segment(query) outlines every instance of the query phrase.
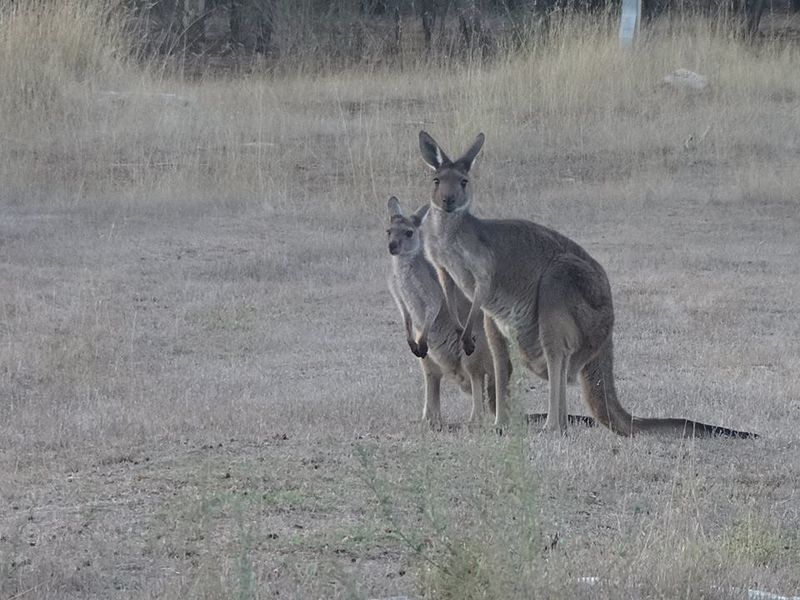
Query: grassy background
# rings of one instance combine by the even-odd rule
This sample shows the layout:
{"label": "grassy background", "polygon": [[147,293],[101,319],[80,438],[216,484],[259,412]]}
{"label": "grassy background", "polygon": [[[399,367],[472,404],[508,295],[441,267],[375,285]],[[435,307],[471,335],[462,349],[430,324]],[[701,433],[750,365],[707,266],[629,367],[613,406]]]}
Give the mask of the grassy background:
{"label": "grassy background", "polygon": [[[405,61],[403,69],[373,63],[315,75],[253,73],[186,80],[151,62],[133,61],[126,25],[104,4],[35,2],[0,9],[0,274],[0,597],[182,598],[362,597],[406,594],[437,598],[562,597],[737,597],[729,585],[798,593],[800,566],[797,444],[800,268],[797,262],[800,132],[799,50],[776,42],[743,44],[721,26],[703,21],[659,23],[629,55],[619,52],[612,26],[566,15],[525,51],[500,53],[490,63]],[[606,266],[615,293],[618,384],[621,400],[634,414],[682,416],[761,432],[759,441],[620,439],[605,431],[572,430],[566,440],[532,432],[432,434],[420,427],[421,381],[385,284],[384,206],[390,192],[414,206],[428,198],[429,175],[419,159],[416,137],[424,127],[455,155],[482,129],[488,142],[476,169],[477,214],[531,218],[575,238]],[[680,66],[708,75],[711,89],[696,95],[660,86],[662,76]],[[547,387],[517,370],[514,396],[520,407],[542,409]],[[446,419],[463,420],[470,402],[448,386]],[[571,412],[585,412],[575,389],[570,391]],[[578,577],[604,579],[586,590]]]}

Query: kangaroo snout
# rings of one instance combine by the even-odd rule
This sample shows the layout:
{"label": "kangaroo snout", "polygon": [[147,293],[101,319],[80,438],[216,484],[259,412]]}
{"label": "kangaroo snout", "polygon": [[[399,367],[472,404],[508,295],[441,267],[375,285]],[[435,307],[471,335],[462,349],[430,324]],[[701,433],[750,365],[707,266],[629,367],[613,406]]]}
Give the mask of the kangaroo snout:
{"label": "kangaroo snout", "polygon": [[388,245],[389,253],[392,255],[397,255],[399,250],[397,241],[391,241]]}

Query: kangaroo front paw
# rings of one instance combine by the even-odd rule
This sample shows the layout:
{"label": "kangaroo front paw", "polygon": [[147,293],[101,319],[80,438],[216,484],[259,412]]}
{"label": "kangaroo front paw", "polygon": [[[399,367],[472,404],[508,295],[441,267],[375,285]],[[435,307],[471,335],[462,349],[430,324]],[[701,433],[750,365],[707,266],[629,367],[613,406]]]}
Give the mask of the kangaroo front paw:
{"label": "kangaroo front paw", "polygon": [[475,348],[474,338],[471,336],[461,336],[461,342],[462,348],[466,356],[470,356],[474,352]]}
{"label": "kangaroo front paw", "polygon": [[428,350],[428,346],[426,342],[422,341],[418,343],[412,339],[406,340],[413,354],[419,358],[426,358]]}

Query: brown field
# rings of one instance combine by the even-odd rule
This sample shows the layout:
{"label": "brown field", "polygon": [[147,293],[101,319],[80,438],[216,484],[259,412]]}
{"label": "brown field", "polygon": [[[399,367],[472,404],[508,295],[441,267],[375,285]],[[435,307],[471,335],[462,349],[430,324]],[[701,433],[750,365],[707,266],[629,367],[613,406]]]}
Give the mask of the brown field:
{"label": "brown field", "polygon": [[[254,73],[189,81],[118,57],[123,35],[64,2],[58,15],[5,14],[0,41],[0,598],[364,598],[408,595],[429,598],[743,598],[746,587],[800,595],[800,309],[800,85],[798,48],[770,42],[748,45],[707,24],[660,28],[628,55],[619,53],[613,30],[568,18],[532,50],[497,57],[489,64],[356,68],[315,76]],[[573,428],[565,439],[514,425],[503,437],[490,430],[433,434],[420,425],[422,385],[386,285],[385,200],[391,192],[411,206],[426,201],[430,175],[417,154],[417,132],[424,127],[455,154],[485,130],[487,145],[476,167],[475,211],[482,216],[528,217],[579,240],[606,268],[615,294],[617,374],[621,402],[636,415],[685,417],[760,432],[758,441],[622,439],[603,429]],[[547,387],[517,368],[513,394],[518,412],[544,409]],[[711,89],[695,95],[659,86],[661,77],[680,66],[708,75]],[[465,419],[470,401],[448,385],[444,413],[452,423]],[[576,389],[570,389],[570,412],[586,412]],[[48,31],[50,46],[41,48],[32,32]]]}

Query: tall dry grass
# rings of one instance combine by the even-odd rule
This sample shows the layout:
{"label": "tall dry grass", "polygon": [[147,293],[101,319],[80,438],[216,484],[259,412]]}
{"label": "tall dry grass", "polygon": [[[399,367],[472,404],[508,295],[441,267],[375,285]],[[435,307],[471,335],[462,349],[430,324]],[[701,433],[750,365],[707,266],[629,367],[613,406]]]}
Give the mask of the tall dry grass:
{"label": "tall dry grass", "polygon": [[87,2],[71,2],[56,0],[32,0],[28,2],[6,2],[0,8],[0,79],[3,83],[3,92],[0,97],[3,131],[24,136],[37,133],[35,125],[59,124],[68,129],[79,109],[74,100],[83,90],[115,86],[135,73],[134,54],[135,44],[130,34],[126,15],[117,2],[109,0],[91,0]]}
{"label": "tall dry grass", "polygon": [[[17,202],[35,199],[44,189],[72,188],[84,179],[73,167],[77,162],[92,163],[84,149],[87,139],[96,136],[98,123],[93,119],[89,99],[96,90],[117,87],[139,77],[132,59],[133,42],[127,33],[125,17],[114,2],[103,0],[80,2],[33,0],[29,2],[6,2],[0,5],[0,80],[2,84],[0,95],[0,170],[8,186],[6,193],[7,201]],[[45,188],[39,187],[49,180]]]}
{"label": "tall dry grass", "polygon": [[[374,63],[314,74],[271,75],[266,72],[186,80],[151,62],[134,61],[136,43],[127,33],[125,18],[106,0],[78,3],[41,1],[4,5],[0,35],[0,125],[4,142],[0,167],[18,203],[35,198],[71,202],[116,191],[136,204],[169,200],[185,205],[212,200],[236,204],[258,198],[267,206],[292,206],[301,194],[324,192],[346,204],[366,206],[388,186],[405,193],[415,150],[412,131],[425,126],[438,133],[446,147],[462,143],[480,129],[499,142],[486,147],[509,161],[524,142],[527,161],[544,164],[556,155],[589,153],[600,147],[615,169],[630,161],[667,171],[684,140],[706,133],[691,160],[727,161],[751,149],[766,153],[797,144],[796,135],[781,123],[796,121],[794,106],[800,94],[800,82],[792,76],[800,52],[793,46],[770,43],[754,46],[739,39],[735,30],[700,18],[660,23],[646,33],[632,52],[619,51],[613,19],[568,14],[554,17],[546,33],[531,28],[523,50],[509,44],[489,61],[453,59],[448,65],[431,64],[421,56],[390,67]],[[660,86],[661,77],[679,67],[695,70],[710,78],[710,91],[695,97]],[[761,119],[768,109],[776,118]]]}

